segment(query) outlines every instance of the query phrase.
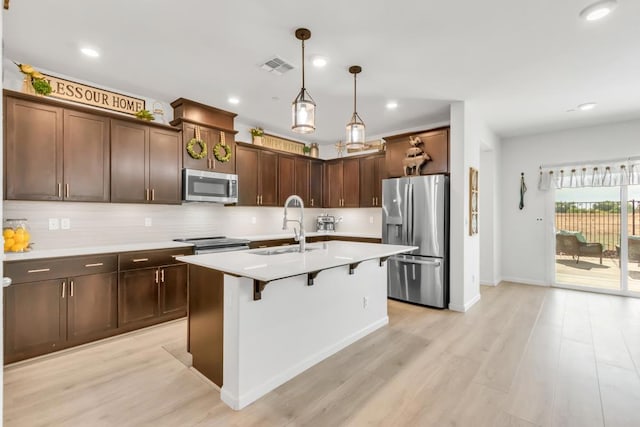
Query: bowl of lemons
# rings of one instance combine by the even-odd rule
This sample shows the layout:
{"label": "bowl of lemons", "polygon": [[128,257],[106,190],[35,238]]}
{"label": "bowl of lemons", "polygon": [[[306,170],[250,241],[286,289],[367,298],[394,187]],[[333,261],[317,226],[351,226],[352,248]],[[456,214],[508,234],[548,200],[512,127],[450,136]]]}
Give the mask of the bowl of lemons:
{"label": "bowl of lemons", "polygon": [[26,219],[6,219],[3,229],[4,248],[4,252],[25,252],[31,250],[30,233],[29,233]]}

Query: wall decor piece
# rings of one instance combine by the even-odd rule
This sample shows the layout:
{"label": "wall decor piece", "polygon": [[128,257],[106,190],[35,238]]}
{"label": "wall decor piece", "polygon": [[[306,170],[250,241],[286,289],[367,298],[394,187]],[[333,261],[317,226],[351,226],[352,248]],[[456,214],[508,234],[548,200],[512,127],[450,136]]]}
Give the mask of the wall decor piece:
{"label": "wall decor piece", "polygon": [[263,138],[262,145],[266,147],[281,151],[297,154],[304,155],[304,151],[303,151],[305,144],[303,143],[267,134],[263,134]]}
{"label": "wall decor piece", "polygon": [[478,195],[478,170],[472,167],[470,168],[469,179],[470,184],[469,189],[469,235],[472,236],[478,233],[478,208],[479,204]]}
{"label": "wall decor piece", "polygon": [[79,83],[53,76],[44,74],[44,78],[50,85],[52,90],[49,96],[56,98],[101,108],[127,114],[135,116],[140,111],[146,109],[145,100]]}
{"label": "wall decor piece", "polygon": [[419,176],[422,165],[431,159],[428,153],[424,152],[422,145],[423,143],[420,137],[409,136],[409,140],[410,148],[405,153],[405,157],[402,161],[404,176],[413,175]]}
{"label": "wall decor piece", "polygon": [[520,197],[519,208],[521,211],[524,207],[524,194],[526,193],[527,189],[525,182],[524,173],[521,173],[520,186]]}

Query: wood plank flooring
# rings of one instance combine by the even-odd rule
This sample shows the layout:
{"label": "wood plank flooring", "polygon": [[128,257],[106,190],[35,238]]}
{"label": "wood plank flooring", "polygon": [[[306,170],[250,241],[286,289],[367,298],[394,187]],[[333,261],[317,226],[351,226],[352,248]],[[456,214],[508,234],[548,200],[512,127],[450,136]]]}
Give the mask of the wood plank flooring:
{"label": "wood plank flooring", "polygon": [[495,288],[482,287],[482,300],[466,314],[435,310],[389,301],[390,325],[374,333],[300,375],[243,410],[235,413],[220,401],[218,391],[192,371],[184,348],[186,321],[178,321],[48,357],[4,368],[4,426],[409,426],[640,426],[640,300],[635,299],[505,283]]}

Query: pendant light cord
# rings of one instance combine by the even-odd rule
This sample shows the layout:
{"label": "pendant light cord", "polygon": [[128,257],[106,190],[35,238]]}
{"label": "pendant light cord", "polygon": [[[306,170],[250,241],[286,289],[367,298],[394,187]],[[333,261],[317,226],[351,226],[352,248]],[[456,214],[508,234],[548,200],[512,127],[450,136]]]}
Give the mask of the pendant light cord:
{"label": "pendant light cord", "polygon": [[357,115],[356,100],[357,99],[356,82],[357,75],[358,74],[354,73],[354,116]]}
{"label": "pendant light cord", "polygon": [[302,43],[302,90],[304,94],[305,88],[305,60],[304,51],[305,45],[305,41],[303,38]]}

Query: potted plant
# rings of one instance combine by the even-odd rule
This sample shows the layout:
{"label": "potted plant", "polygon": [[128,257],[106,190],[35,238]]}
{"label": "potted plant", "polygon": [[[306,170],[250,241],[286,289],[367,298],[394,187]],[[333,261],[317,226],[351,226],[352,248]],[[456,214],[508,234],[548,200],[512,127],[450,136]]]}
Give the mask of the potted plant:
{"label": "potted plant", "polygon": [[263,137],[264,133],[263,129],[259,127],[249,129],[252,136],[252,141],[254,145],[263,145]]}
{"label": "potted plant", "polygon": [[14,62],[19,69],[24,74],[23,89],[22,87],[23,92],[44,96],[50,95],[52,91],[52,87],[43,74],[37,71],[29,64],[19,64]]}
{"label": "potted plant", "polygon": [[304,145],[303,150],[304,155],[309,155],[311,151],[311,149],[308,145]]}

